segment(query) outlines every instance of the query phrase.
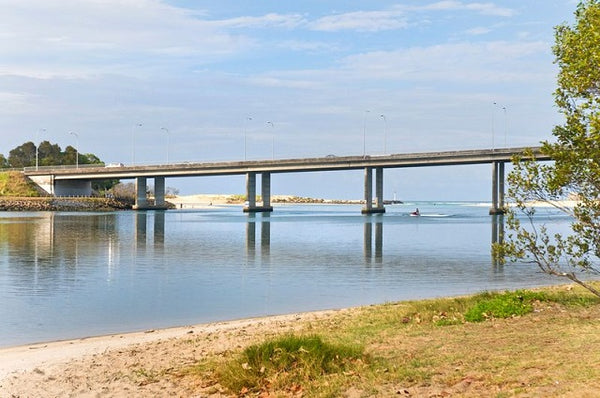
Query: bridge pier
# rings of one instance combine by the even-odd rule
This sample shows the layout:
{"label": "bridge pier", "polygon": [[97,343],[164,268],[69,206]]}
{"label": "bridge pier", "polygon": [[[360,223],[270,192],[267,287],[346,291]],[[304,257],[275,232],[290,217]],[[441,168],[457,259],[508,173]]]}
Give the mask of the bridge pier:
{"label": "bridge pier", "polygon": [[248,172],[246,175],[246,191],[247,205],[243,208],[243,212],[249,213],[266,212],[272,212],[273,208],[270,203],[271,193],[270,185],[271,177],[269,172],[265,172],[261,173],[261,186],[262,206],[258,206],[256,200],[256,172]]}
{"label": "bridge pier", "polygon": [[167,208],[165,200],[165,177],[155,177],[155,184],[154,188],[155,194],[155,202],[153,205],[149,204],[147,197],[147,177],[136,177],[135,188],[136,192],[135,199],[135,203],[132,208],[135,210],[166,210]]}
{"label": "bridge pier", "polygon": [[385,213],[385,208],[383,204],[383,168],[379,167],[375,167],[375,206],[373,206],[372,183],[373,167],[365,167],[364,188],[364,195],[365,205],[361,211],[362,214],[376,214]]}
{"label": "bridge pier", "polygon": [[489,211],[489,215],[505,214],[505,205],[504,200],[505,192],[505,163],[501,161],[496,161],[492,163],[492,206]]}

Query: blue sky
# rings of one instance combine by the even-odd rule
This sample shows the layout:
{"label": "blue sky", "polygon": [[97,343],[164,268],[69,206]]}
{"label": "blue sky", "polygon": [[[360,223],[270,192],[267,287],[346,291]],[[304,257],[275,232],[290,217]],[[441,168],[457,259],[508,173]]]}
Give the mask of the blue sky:
{"label": "blue sky", "polygon": [[[62,0],[0,0],[0,154],[25,142],[47,139],[64,147],[78,144],[80,152],[94,153],[107,162],[163,163],[169,161],[211,161],[322,156],[397,153],[533,145],[551,137],[552,126],[562,121],[553,104],[556,71],[551,50],[555,25],[572,21],[576,1],[320,1]],[[385,196],[403,199],[448,200],[489,200],[491,168],[484,165],[470,167],[385,170]],[[273,176],[273,193],[328,197],[361,198],[362,172]],[[179,188],[182,193],[243,193],[243,177],[167,180],[167,185]]]}

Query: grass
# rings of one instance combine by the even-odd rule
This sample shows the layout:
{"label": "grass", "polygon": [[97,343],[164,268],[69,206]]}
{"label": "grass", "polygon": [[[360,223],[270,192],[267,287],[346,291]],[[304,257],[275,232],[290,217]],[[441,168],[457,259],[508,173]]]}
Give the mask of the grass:
{"label": "grass", "polygon": [[367,396],[553,396],[561,395],[593,396],[600,387],[600,351],[589,348],[600,346],[600,299],[577,287],[554,287],[536,290],[522,290],[511,292],[486,292],[472,296],[385,304],[349,310],[324,319],[303,324],[296,334],[257,340],[255,344],[228,355],[208,357],[189,372],[234,396],[286,396],[299,395],[312,397]]}
{"label": "grass", "polygon": [[35,197],[40,196],[33,183],[23,176],[20,172],[11,171],[9,172],[0,172],[0,196],[25,197]]}
{"label": "grass", "polygon": [[365,357],[361,348],[349,345],[327,343],[319,336],[314,335],[304,336],[288,335],[273,339],[248,347],[237,357],[223,366],[218,372],[221,384],[230,390],[240,394],[255,393],[272,389],[293,392],[304,390],[313,382],[332,374],[338,374],[356,369]]}

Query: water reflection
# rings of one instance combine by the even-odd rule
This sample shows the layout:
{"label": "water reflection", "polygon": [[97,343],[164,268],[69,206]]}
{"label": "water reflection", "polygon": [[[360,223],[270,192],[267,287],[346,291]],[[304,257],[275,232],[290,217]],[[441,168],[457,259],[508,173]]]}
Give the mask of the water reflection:
{"label": "water reflection", "polygon": [[350,306],[438,295],[452,295],[487,289],[518,287],[541,282],[540,274],[525,267],[490,267],[490,242],[502,242],[504,235],[503,216],[495,216],[490,220],[487,210],[476,207],[435,208],[432,212],[452,214],[457,216],[423,218],[409,217],[402,211],[363,217],[346,208],[328,206],[290,207],[273,214],[243,214],[235,209],[165,212],[155,211],[101,213],[24,213],[0,214],[0,338],[0,345],[237,318],[270,314]]}
{"label": "water reflection", "polygon": [[[383,223],[381,220],[382,215],[376,215],[379,221],[373,221],[372,219],[368,219],[364,224],[363,243],[364,241],[363,247],[364,257],[367,264],[371,264],[374,257],[376,264],[381,264],[383,261]],[[374,228],[375,242],[375,249],[373,254],[373,230]]]}
{"label": "water reflection", "polygon": [[496,267],[501,267],[503,263],[503,259],[497,257],[494,253],[494,245],[504,243],[504,215],[499,214],[497,215],[492,215],[492,231],[491,236],[492,258],[492,264]]}
{"label": "water reflection", "polygon": [[248,219],[246,223],[246,253],[248,258],[255,258],[256,252],[256,231],[257,217],[261,217],[260,226],[260,239],[261,257],[268,258],[270,254],[271,227],[270,214],[266,213],[258,215],[253,213],[247,214]]}

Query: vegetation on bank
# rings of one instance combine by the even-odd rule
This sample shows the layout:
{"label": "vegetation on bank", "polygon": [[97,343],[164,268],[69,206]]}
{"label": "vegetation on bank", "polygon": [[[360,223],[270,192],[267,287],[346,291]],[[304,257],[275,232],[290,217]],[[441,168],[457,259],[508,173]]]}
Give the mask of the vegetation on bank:
{"label": "vegetation on bank", "polygon": [[0,172],[0,196],[27,197],[39,197],[40,193],[35,184],[30,180],[24,177],[22,173],[13,171],[9,172]]}
{"label": "vegetation on bank", "polygon": [[578,287],[565,286],[541,289],[494,293],[487,292],[472,296],[386,304],[345,311],[331,317],[298,326],[296,333],[279,336],[275,333],[249,347],[205,357],[193,368],[178,372],[174,377],[188,379],[190,383],[200,384],[204,394],[228,394],[232,396],[305,396],[318,397],[351,396],[487,396],[505,397],[519,395],[533,396],[594,393],[600,386],[600,352],[588,348],[600,345],[600,299]]}

